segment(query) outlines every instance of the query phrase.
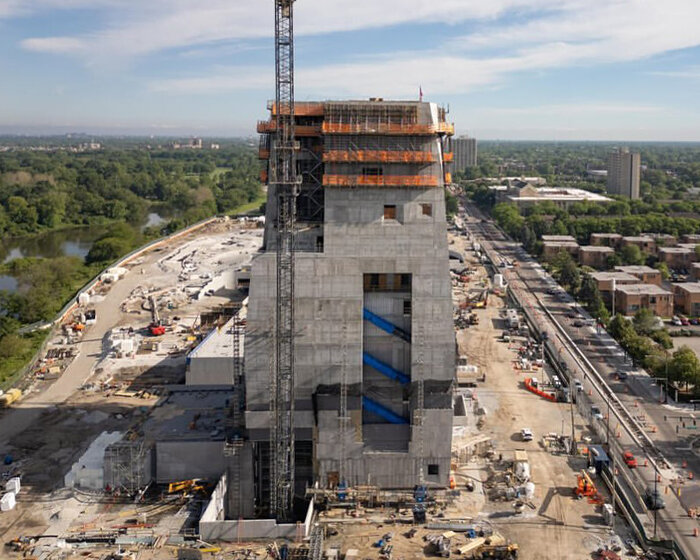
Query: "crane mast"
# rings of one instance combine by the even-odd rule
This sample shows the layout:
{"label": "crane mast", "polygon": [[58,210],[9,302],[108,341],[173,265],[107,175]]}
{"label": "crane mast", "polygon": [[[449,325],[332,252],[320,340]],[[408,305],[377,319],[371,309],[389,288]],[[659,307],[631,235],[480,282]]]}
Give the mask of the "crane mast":
{"label": "crane mast", "polygon": [[277,237],[276,270],[277,274],[275,332],[275,364],[271,382],[271,436],[270,440],[271,478],[270,509],[273,516],[280,521],[291,521],[293,506],[295,465],[294,418],[294,262],[296,207],[299,185],[296,172],[296,151],[294,113],[294,51],[293,28],[293,0],[275,0],[276,97],[274,111],[276,115],[276,132],[273,152],[271,159],[271,185],[275,189],[277,205]]}

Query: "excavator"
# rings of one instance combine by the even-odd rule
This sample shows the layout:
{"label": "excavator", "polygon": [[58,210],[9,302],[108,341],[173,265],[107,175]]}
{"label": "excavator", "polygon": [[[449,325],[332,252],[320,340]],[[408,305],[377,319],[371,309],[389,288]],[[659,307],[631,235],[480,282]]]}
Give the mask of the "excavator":
{"label": "excavator", "polygon": [[161,336],[165,334],[165,326],[163,325],[158,312],[157,307],[155,300],[152,295],[148,297],[150,306],[152,321],[149,326],[149,331],[152,336]]}
{"label": "excavator", "polygon": [[190,493],[195,493],[207,489],[200,479],[191,479],[187,480],[169,483],[168,488],[168,494],[179,493],[177,492]]}

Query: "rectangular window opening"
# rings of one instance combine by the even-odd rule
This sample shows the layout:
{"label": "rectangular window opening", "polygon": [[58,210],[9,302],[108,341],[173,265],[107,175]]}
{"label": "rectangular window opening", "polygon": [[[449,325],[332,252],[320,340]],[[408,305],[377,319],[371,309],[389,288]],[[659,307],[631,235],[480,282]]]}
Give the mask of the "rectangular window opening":
{"label": "rectangular window opening", "polygon": [[431,217],[433,211],[432,204],[426,203],[422,203],[421,206],[421,211],[423,216],[426,216]]}
{"label": "rectangular window opening", "polygon": [[410,299],[408,299],[403,301],[403,315],[406,316],[410,316],[412,311],[412,303]]}
{"label": "rectangular window opening", "polygon": [[383,218],[386,220],[396,220],[397,216],[397,210],[396,205],[384,205],[384,209]]}
{"label": "rectangular window opening", "polygon": [[362,170],[362,175],[365,176],[383,176],[383,169],[380,167],[363,167]]}
{"label": "rectangular window opening", "polygon": [[439,465],[437,464],[428,464],[428,475],[439,475]]}

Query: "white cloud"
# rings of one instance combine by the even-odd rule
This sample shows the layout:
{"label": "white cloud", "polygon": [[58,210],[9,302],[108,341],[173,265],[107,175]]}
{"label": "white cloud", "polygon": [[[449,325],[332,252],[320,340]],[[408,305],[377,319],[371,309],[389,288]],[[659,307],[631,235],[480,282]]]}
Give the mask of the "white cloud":
{"label": "white cloud", "polygon": [[40,38],[28,39],[23,42],[24,48],[31,51],[56,53],[59,54],[67,54],[80,53],[85,49],[85,45],[84,41],[78,38],[68,37],[50,37],[48,38]]}
{"label": "white cloud", "polygon": [[686,79],[700,79],[700,66],[693,66],[681,70],[671,71],[665,71],[649,72],[650,75],[666,77]]}
{"label": "white cloud", "polygon": [[[505,76],[572,66],[635,60],[665,52],[699,45],[700,0],[488,0],[298,0],[295,10],[295,31],[302,36],[436,21],[453,27],[444,35],[453,37],[455,28],[464,34],[462,23],[470,22],[471,33],[436,44],[417,45],[415,52],[387,52],[352,62],[334,62],[330,48],[328,63],[320,67],[297,69],[299,92],[327,96],[414,96],[420,84],[429,95],[458,94],[499,84]],[[181,47],[200,54],[207,48],[221,48],[222,42],[244,42],[272,35],[272,0],[210,0],[198,3],[182,0],[25,0],[26,9],[41,10],[99,5],[108,15],[109,27],[74,37],[29,38],[21,43],[31,51],[75,55],[94,67]],[[150,89],[163,92],[206,93],[246,89],[272,89],[271,68],[236,66],[229,68],[202,68],[202,76],[153,81]],[[0,15],[4,6],[18,6],[15,0],[0,0]]]}
{"label": "white cloud", "polygon": [[[83,36],[85,46],[82,54],[86,57],[106,55],[117,56],[131,56],[171,49],[238,39],[254,39],[271,36],[273,32],[273,0],[213,0],[197,3],[186,0],[98,0],[99,5],[108,7],[111,26]],[[577,4],[580,0],[444,0],[438,2],[415,0],[304,0],[297,3],[295,9],[295,32],[301,35],[316,35],[372,28],[379,28],[409,23],[434,23],[457,24],[465,21],[495,19],[507,12],[535,13],[541,10],[558,10]],[[50,8],[95,7],[89,0],[28,0],[23,9],[27,11]],[[16,0],[8,0],[14,5]]]}

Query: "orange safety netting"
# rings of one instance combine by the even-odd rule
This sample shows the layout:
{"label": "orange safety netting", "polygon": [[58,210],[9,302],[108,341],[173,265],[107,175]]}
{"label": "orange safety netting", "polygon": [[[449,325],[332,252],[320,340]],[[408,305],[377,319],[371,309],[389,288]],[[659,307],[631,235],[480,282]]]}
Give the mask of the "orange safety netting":
{"label": "orange safety netting", "polygon": [[407,135],[421,135],[441,133],[445,133],[450,135],[454,134],[454,126],[447,123],[438,123],[437,125],[405,124],[376,123],[370,124],[352,124],[324,122],[322,126],[322,131],[327,134],[384,134]]}
{"label": "orange safety netting", "polygon": [[[305,102],[296,102],[294,106],[294,112],[295,116],[323,116],[325,112],[323,103]],[[268,106],[273,116],[277,114],[276,103],[273,103]],[[288,114],[288,110],[284,112]]]}
{"label": "orange safety netting", "polygon": [[439,186],[438,178],[433,176],[374,176],[352,175],[324,175],[323,180],[324,186],[371,186],[404,187],[408,186],[415,187],[435,187]]}
{"label": "orange safety netting", "polygon": [[397,163],[431,163],[436,161],[435,156],[429,152],[406,151],[364,150],[332,150],[323,154],[323,160],[327,162],[374,162]]}

